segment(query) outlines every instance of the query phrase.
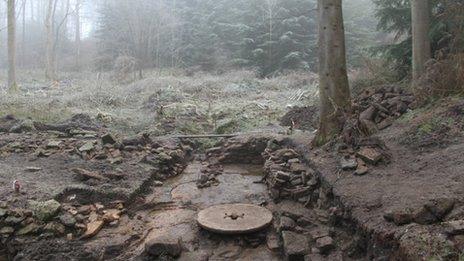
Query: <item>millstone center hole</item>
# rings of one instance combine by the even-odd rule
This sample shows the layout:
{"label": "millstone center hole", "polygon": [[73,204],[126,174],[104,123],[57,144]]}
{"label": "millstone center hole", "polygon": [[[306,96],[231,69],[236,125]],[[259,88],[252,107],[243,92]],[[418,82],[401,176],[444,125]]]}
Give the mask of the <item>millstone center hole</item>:
{"label": "millstone center hole", "polygon": [[240,218],[244,218],[244,215],[246,214],[242,213],[243,214],[231,213],[232,214],[225,213],[224,219],[230,218],[232,220],[236,220]]}

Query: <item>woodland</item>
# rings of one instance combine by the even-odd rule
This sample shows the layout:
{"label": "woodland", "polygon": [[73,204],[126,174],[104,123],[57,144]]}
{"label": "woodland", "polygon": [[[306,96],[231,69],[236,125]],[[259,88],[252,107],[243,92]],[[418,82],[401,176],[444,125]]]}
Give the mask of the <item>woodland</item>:
{"label": "woodland", "polygon": [[464,1],[458,0],[12,0],[0,0],[0,260],[373,260],[464,260],[464,157]]}

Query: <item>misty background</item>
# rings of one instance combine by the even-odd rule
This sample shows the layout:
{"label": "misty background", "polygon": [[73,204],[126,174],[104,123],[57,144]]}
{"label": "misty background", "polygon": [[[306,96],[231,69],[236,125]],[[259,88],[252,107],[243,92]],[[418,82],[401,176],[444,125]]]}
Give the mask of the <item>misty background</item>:
{"label": "misty background", "polygon": [[[19,69],[39,69],[44,67],[45,61],[47,37],[45,22],[47,18],[49,4],[52,3],[53,53],[56,71],[109,71],[115,69],[130,71],[135,70],[141,79],[145,70],[168,68],[182,68],[191,71],[205,71],[219,73],[232,69],[243,68],[255,70],[262,76],[267,77],[292,70],[317,71],[317,13],[315,0],[238,0],[234,1],[220,0],[130,0],[18,0],[16,4],[17,28],[17,63]],[[369,0],[344,0],[344,11],[347,41],[348,67],[352,69],[361,66],[364,57],[371,55],[370,48],[387,42],[388,34],[378,32],[374,3]],[[6,1],[0,1],[0,33],[0,60],[2,69],[6,68],[7,13]]]}
{"label": "misty background", "polygon": [[[1,0],[0,8],[0,113],[45,122],[59,122],[76,114],[84,113],[101,121],[118,132],[129,133],[151,132],[155,135],[179,134],[226,133],[255,130],[271,124],[277,124],[290,108],[306,107],[311,123],[317,122],[319,99],[317,24],[317,0],[72,0],[15,0],[16,27],[15,47],[17,88],[7,88],[7,1]],[[351,89],[354,95],[367,87],[400,82],[407,83],[410,78],[412,53],[410,8],[409,1],[363,0],[348,0],[343,3],[348,69]],[[432,3],[432,53],[450,46],[448,39],[455,20],[443,15],[442,3],[438,1]]]}

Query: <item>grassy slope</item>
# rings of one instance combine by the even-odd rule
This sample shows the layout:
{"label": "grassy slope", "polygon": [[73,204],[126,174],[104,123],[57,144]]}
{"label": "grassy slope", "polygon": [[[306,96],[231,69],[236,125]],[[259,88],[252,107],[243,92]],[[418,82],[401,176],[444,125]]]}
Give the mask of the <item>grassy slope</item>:
{"label": "grassy slope", "polygon": [[[76,113],[86,113],[99,118],[117,131],[128,133],[134,133],[148,129],[158,134],[175,133],[201,133],[245,131],[261,127],[273,122],[283,115],[289,105],[305,105],[313,103],[317,96],[316,77],[307,73],[295,73],[270,79],[259,79],[250,71],[236,71],[223,75],[202,74],[189,77],[181,74],[175,75],[156,72],[146,73],[144,79],[126,84],[119,84],[111,80],[111,74],[86,73],[62,75],[62,80],[58,83],[50,83],[43,80],[42,72],[34,71],[23,71],[18,73],[22,92],[17,94],[9,94],[3,91],[0,98],[0,115],[12,114],[18,117],[26,117],[47,122],[56,122]],[[0,75],[0,80],[4,83],[4,75]]]}

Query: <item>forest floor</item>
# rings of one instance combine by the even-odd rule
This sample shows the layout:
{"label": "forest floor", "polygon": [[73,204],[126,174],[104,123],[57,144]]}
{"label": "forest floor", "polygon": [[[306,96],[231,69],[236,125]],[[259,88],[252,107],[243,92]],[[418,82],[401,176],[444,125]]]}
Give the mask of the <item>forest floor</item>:
{"label": "forest floor", "polygon": [[[2,112],[16,117],[3,117],[0,122],[0,260],[196,260],[462,260],[464,251],[464,195],[462,191],[464,159],[460,153],[464,147],[464,103],[459,98],[443,100],[426,108],[405,110],[398,101],[409,101],[410,95],[396,91],[372,92],[358,103],[380,99],[391,115],[378,114],[374,124],[380,129],[374,136],[366,137],[355,148],[338,143],[318,149],[310,149],[312,132],[295,130],[289,133],[288,127],[278,126],[279,118],[285,116],[283,121],[304,122],[293,126],[311,130],[314,119],[313,108],[293,110],[285,115],[293,94],[298,93],[294,105],[308,104],[309,94],[298,92],[306,88],[307,79],[298,83],[282,78],[276,88],[269,88],[271,80],[252,80],[261,87],[233,92],[219,87],[244,78],[240,76],[224,79],[210,75],[210,87],[204,89],[217,94],[212,103],[203,101],[207,94],[199,89],[190,94],[190,85],[183,85],[189,78],[177,78],[181,87],[161,90],[159,84],[147,84],[139,94],[136,90],[140,83],[118,88],[114,93],[137,93],[125,100],[119,112],[116,105],[92,106],[92,97],[99,97],[99,93],[80,93],[85,87],[52,87],[3,99]],[[201,229],[196,222],[197,212],[210,206],[224,203],[247,203],[267,207],[274,215],[273,224],[260,232],[239,236],[221,236]],[[207,145],[186,139],[173,138],[170,134],[220,133],[214,123],[191,131],[177,127],[194,121],[198,115],[212,115],[204,111],[209,106],[215,110],[224,110],[229,120],[250,113],[245,124],[231,123],[225,132],[254,131],[218,141],[209,141]],[[164,98],[183,94],[180,100],[163,103],[165,111],[148,122],[142,118],[159,110],[144,107],[149,96],[159,90]],[[173,119],[176,124],[173,130],[164,129],[158,124],[164,116],[184,112],[182,103],[195,104],[197,110]],[[56,116],[46,118],[43,106],[49,106],[49,113]],[[27,103],[32,94],[37,95],[33,102]],[[269,108],[263,109],[255,104],[266,104]],[[209,81],[196,79],[204,85]],[[130,117],[135,117],[132,129]],[[17,191],[12,186],[15,179]]]}

